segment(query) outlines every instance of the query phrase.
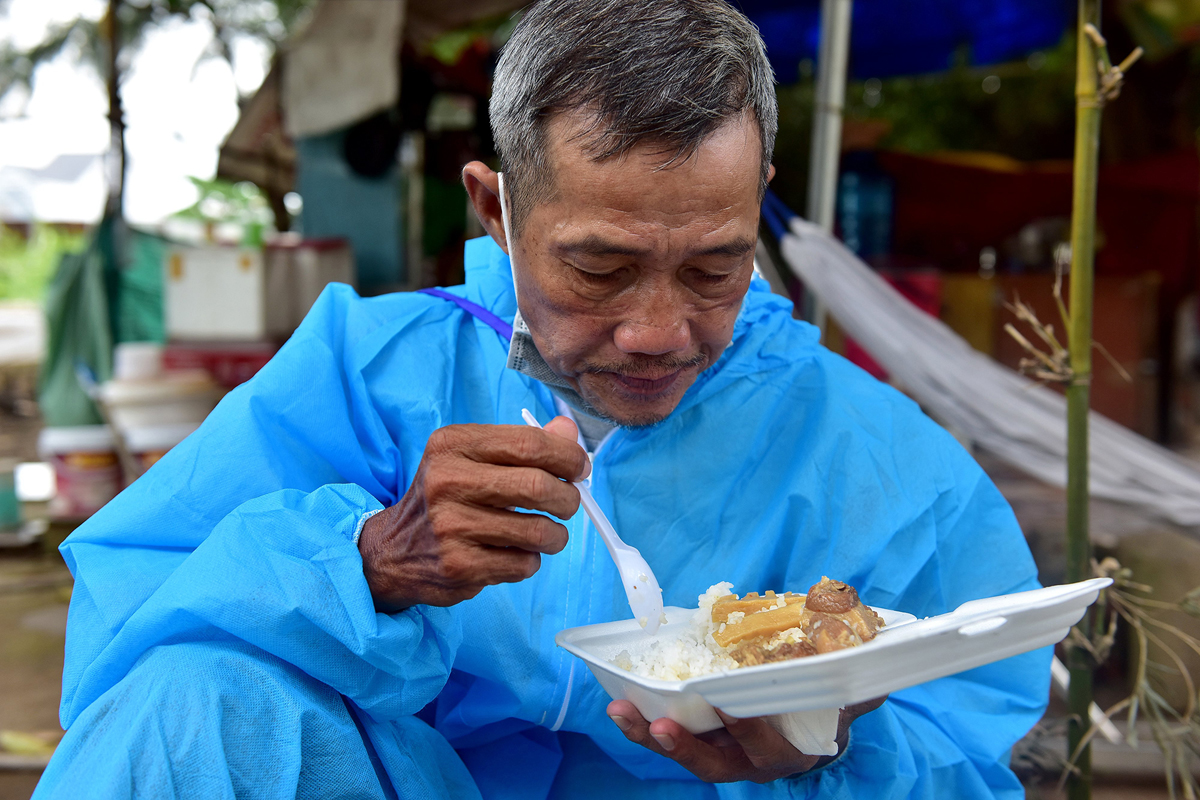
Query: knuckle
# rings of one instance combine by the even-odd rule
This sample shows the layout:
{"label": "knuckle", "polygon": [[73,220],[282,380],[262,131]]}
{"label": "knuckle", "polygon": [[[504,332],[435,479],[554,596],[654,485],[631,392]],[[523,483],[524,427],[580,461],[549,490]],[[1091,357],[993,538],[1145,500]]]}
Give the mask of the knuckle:
{"label": "knuckle", "polygon": [[456,432],[454,426],[449,426],[437,429],[432,433],[427,441],[426,449],[426,453],[437,454],[446,452],[452,448],[456,436]]}
{"label": "knuckle", "polygon": [[535,500],[543,497],[547,494],[549,489],[547,476],[542,471],[534,469],[525,469],[520,477],[519,490],[523,498],[529,500]]}
{"label": "knuckle", "polygon": [[451,552],[442,557],[442,573],[445,578],[455,584],[461,585],[471,583],[475,572],[474,566],[466,555],[458,552]]}
{"label": "knuckle", "polygon": [[433,467],[424,471],[422,486],[424,495],[429,499],[437,499],[449,494],[454,482],[453,474],[450,470]]}
{"label": "knuckle", "polygon": [[544,451],[544,433],[531,428],[520,429],[520,433],[514,444],[517,456],[522,463],[535,463],[539,461]]}

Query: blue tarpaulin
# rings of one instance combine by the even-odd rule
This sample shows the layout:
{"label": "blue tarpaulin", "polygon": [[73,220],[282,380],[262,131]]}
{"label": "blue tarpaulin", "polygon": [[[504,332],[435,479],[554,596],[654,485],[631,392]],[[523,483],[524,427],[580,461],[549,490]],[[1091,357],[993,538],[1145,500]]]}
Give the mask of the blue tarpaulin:
{"label": "blue tarpaulin", "polygon": [[[861,79],[941,71],[953,65],[961,51],[971,64],[984,65],[1022,58],[1033,51],[1057,45],[1074,19],[1074,3],[1069,0],[854,0],[849,69],[850,77]],[[734,0],[760,29],[779,82],[785,84],[797,81],[799,63],[804,59],[816,60],[820,33],[820,0]]]}

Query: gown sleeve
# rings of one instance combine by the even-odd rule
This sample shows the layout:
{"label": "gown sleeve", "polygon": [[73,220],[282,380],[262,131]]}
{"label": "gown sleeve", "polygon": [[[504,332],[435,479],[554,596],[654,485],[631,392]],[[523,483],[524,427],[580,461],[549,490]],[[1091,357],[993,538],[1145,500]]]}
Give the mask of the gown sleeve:
{"label": "gown sleeve", "polygon": [[[1049,698],[1051,648],[1044,648],[893,693],[883,706],[853,722],[846,752],[821,770],[763,785],[740,783],[717,787],[721,797],[733,799],[867,797],[888,800],[904,798],[1022,798],[1025,791],[1008,766],[1012,746],[1041,718]],[[949,612],[966,600],[1039,588],[1035,568],[1011,509],[986,475],[964,452],[956,465],[960,476],[953,490],[943,493],[923,520],[933,519],[935,548],[901,593],[885,604],[868,598],[868,603],[911,611],[921,617]],[[924,535],[901,530],[894,538],[904,541],[920,540]]]}
{"label": "gown sleeve", "polygon": [[[230,393],[197,431],[65,541],[61,551],[75,578],[68,627],[60,720],[66,728],[158,644],[245,642],[325,683],[379,720],[413,714],[438,694],[445,682],[462,633],[447,610],[420,606],[392,615],[376,613],[362,570],[356,539],[367,516],[395,501],[410,479],[396,437],[379,416],[363,373],[375,345],[423,314],[418,300],[362,301],[345,285],[328,288],[294,336],[254,379]],[[397,376],[421,388],[420,376]]]}

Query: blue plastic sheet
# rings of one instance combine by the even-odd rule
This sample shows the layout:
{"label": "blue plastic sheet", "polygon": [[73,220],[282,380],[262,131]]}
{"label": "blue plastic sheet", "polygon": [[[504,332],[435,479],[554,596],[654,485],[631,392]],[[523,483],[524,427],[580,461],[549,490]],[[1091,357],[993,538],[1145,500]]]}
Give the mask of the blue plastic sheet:
{"label": "blue plastic sheet", "polygon": [[[1030,52],[1058,44],[1074,19],[1074,4],[1063,0],[854,0],[849,67],[850,77],[861,79],[943,71],[954,65],[962,52],[970,64],[986,65],[1025,57]],[[820,36],[820,0],[733,0],[760,29],[778,81],[790,84],[798,79],[798,65],[802,59],[817,59]]]}

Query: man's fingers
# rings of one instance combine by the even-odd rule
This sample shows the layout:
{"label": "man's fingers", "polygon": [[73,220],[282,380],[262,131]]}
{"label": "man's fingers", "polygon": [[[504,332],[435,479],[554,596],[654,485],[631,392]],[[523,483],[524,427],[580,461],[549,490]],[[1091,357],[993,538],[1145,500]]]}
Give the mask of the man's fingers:
{"label": "man's fingers", "polygon": [[663,753],[703,780],[710,782],[726,782],[744,779],[752,774],[754,767],[740,747],[720,747],[704,742],[672,720],[664,718],[656,720],[649,725],[648,732]]}
{"label": "man's fingers", "polygon": [[703,780],[714,782],[735,780],[744,775],[750,766],[738,747],[718,747],[700,740],[674,721],[667,719],[656,720],[652,723],[647,722],[629,701],[619,700],[609,704],[607,712],[628,739],[676,761]]}
{"label": "man's fingers", "polygon": [[459,478],[459,490],[461,499],[478,504],[501,508],[519,507],[549,513],[561,519],[570,519],[578,509],[580,501],[579,491],[576,487],[538,468],[526,467],[480,465]]}
{"label": "man's fingers", "polygon": [[575,440],[529,426],[501,425],[454,425],[435,431],[427,446],[427,451],[431,448],[436,452],[452,451],[477,462],[505,466],[536,467],[564,480],[579,480],[588,470],[588,460],[585,452]]}
{"label": "man's fingers", "polygon": [[[577,425],[571,420],[564,416],[557,416],[544,426],[543,430],[578,444],[579,434]],[[590,459],[587,458],[584,471],[578,480],[585,479],[591,475],[592,467]]]}
{"label": "man's fingers", "polygon": [[516,548],[483,546],[471,549],[471,555],[463,560],[462,568],[457,568],[454,577],[466,584],[480,586],[519,582],[532,577],[540,567],[540,554]]}
{"label": "man's fingers", "polygon": [[490,509],[476,509],[466,514],[474,531],[469,537],[477,543],[494,547],[517,548],[532,552],[552,555],[561,552],[568,543],[568,532],[565,526],[542,515]]}
{"label": "man's fingers", "polygon": [[[747,759],[757,768],[770,768],[778,765],[795,763],[800,759],[810,759],[814,763],[819,757],[802,754],[762,718],[736,718],[717,711],[729,733],[740,745]],[[799,766],[794,772],[806,767],[803,762]]]}

